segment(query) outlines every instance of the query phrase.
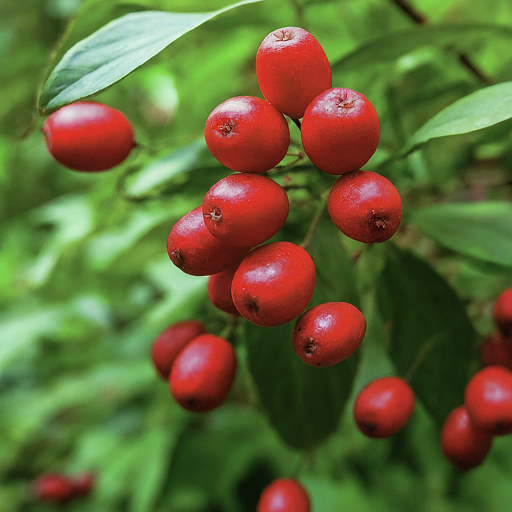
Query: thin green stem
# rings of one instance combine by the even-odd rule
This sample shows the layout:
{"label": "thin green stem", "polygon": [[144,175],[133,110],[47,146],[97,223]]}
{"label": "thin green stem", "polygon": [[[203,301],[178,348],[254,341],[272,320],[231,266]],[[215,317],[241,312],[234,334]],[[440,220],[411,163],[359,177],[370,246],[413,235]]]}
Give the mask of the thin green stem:
{"label": "thin green stem", "polygon": [[303,241],[301,245],[302,248],[307,249],[312,240],[315,231],[318,224],[325,212],[327,205],[329,191],[327,189],[322,195],[322,199],[316,212],[309,226]]}

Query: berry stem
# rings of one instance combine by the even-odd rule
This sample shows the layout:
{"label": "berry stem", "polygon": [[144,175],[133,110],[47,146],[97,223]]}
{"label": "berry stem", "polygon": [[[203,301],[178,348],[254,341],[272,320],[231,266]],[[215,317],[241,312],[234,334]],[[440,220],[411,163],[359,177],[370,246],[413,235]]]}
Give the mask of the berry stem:
{"label": "berry stem", "polygon": [[312,240],[315,230],[318,224],[325,212],[327,205],[329,191],[328,190],[322,194],[322,199],[316,212],[309,226],[303,241],[300,246],[306,250]]}
{"label": "berry stem", "polygon": [[414,375],[418,368],[426,358],[434,346],[439,340],[439,336],[436,336],[428,341],[418,353],[403,378],[408,384]]}
{"label": "berry stem", "polygon": [[241,317],[230,314],[227,321],[226,325],[219,335],[220,337],[225,339],[231,342],[230,338],[232,338],[237,329],[240,324]]}

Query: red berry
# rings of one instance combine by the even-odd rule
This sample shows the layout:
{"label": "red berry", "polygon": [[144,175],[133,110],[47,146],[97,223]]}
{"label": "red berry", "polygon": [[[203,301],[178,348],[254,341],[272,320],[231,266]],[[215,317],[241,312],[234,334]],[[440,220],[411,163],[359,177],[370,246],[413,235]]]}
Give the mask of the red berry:
{"label": "red berry", "polygon": [[231,293],[231,286],[234,274],[238,268],[238,264],[225,270],[217,274],[210,276],[208,282],[208,296],[213,305],[225,312],[233,315],[240,316],[240,314],[234,305]]}
{"label": "red berry", "polygon": [[282,114],[266,101],[259,98],[247,96],[238,96],[225,101],[215,108],[207,119],[204,134],[207,146],[214,157],[221,163],[232,170],[247,173],[262,173],[276,166],[285,156],[289,147],[290,137],[288,125]]}
{"label": "red berry", "polygon": [[326,91],[316,97],[308,107],[303,117],[301,133],[304,150],[315,166],[327,173],[339,175],[359,169],[367,163],[376,150],[380,136],[380,124],[376,110],[366,97],[355,91],[343,88],[334,88]]}
{"label": "red berry", "polygon": [[488,366],[475,374],[466,386],[464,398],[464,403],[475,426],[480,429],[494,435],[505,435],[512,432],[512,372],[501,366]]}
{"label": "red berry", "polygon": [[59,503],[64,503],[70,500],[73,496],[73,489],[71,481],[67,478],[59,474],[45,474],[36,479],[33,483],[32,487],[32,491],[34,499],[40,501],[45,501]]}
{"label": "red berry", "polygon": [[415,400],[414,394],[409,384],[402,379],[394,376],[389,376],[376,379],[365,386],[356,398],[353,411],[355,420],[359,429],[364,435],[374,438],[384,438],[394,435],[405,426],[413,412]]}
{"label": "red berry", "polygon": [[185,409],[197,412],[206,412],[220,405],[226,397],[234,380],[237,363],[235,352],[231,344],[223,338],[210,334],[204,334],[197,337],[182,350],[175,361],[170,373],[170,389],[177,402]]}
{"label": "red berry", "polygon": [[234,303],[241,315],[250,321],[261,326],[275,326],[287,323],[295,318],[305,309],[313,294],[316,276],[315,266],[309,254],[300,246],[289,242],[275,242],[254,249],[241,263],[234,276],[231,290]]}
{"label": "red berry", "polygon": [[164,380],[168,380],[172,365],[180,352],[188,343],[198,336],[206,332],[204,325],[200,320],[185,320],[173,324],[159,335],[154,342],[151,351],[152,361],[158,373]]}
{"label": "red berry", "polygon": [[493,312],[494,321],[502,333],[507,336],[512,336],[512,287],[502,292],[495,301]]}
{"label": "red berry", "polygon": [[482,365],[485,366],[500,365],[512,370],[512,341],[499,332],[495,332],[485,338],[481,346],[481,355]]}
{"label": "red berry", "polygon": [[178,220],[170,231],[167,242],[167,251],[172,262],[185,273],[196,276],[216,274],[240,262],[250,249],[233,247],[215,238],[206,228],[203,218],[202,206],[199,206]]}
{"label": "red berry", "polygon": [[263,40],[256,54],[256,75],[261,90],[264,96],[275,108],[293,119],[298,119],[302,118],[307,107],[316,96],[332,86],[332,79],[330,65],[324,50],[316,39],[304,29],[296,27],[286,27],[272,32]]}
{"label": "red berry", "polygon": [[289,201],[285,190],[278,184],[272,180],[260,175],[245,173],[227,176],[212,186],[204,198],[203,205],[204,222],[211,234],[224,242],[237,247],[253,247],[266,241],[277,233],[285,223],[289,210]]}
{"label": "red berry", "polygon": [[363,340],[366,330],[366,322],[361,312],[351,304],[343,302],[330,302],[313,307],[301,315],[296,322],[293,332],[292,341],[294,349],[304,362],[312,366],[325,367],[334,365],[344,360],[354,352]]}
{"label": "red berry", "polygon": [[455,466],[463,470],[469,470],[481,464],[487,455],[491,447],[493,436],[476,428],[470,418],[466,408],[463,406],[459,406],[450,413],[445,422],[441,434],[441,449],[446,458]]}
{"label": "red berry", "polygon": [[365,243],[379,243],[390,239],[398,229],[400,225],[402,214],[402,203],[400,195],[392,183],[384,177],[377,173],[363,170],[358,170],[344,175],[337,179],[329,194],[328,201],[328,209],[331,219],[340,231],[352,239]]}
{"label": "red berry", "polygon": [[79,475],[71,479],[71,481],[73,492],[73,496],[83,496],[89,494],[92,490],[95,483],[95,479],[93,473],[87,472]]}
{"label": "red berry", "polygon": [[61,164],[75,170],[92,172],[110,169],[118,165],[127,158],[134,144],[134,136],[132,127],[126,117],[119,111],[104,104],[89,102],[78,102],[63,107],[49,116],[42,127],[49,153]]}
{"label": "red berry", "polygon": [[310,500],[308,494],[302,485],[296,480],[290,478],[288,479],[282,478],[276,480],[266,487],[262,493],[257,508],[257,512],[311,512],[311,507]]}

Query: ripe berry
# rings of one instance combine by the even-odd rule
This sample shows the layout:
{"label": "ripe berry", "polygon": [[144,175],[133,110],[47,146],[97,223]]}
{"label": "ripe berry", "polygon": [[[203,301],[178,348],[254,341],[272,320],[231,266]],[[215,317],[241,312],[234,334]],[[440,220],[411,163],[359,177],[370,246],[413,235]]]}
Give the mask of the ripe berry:
{"label": "ripe berry", "polygon": [[198,336],[206,332],[204,325],[200,320],[187,320],[174,323],[159,335],[154,342],[151,351],[152,361],[158,373],[164,380],[168,379],[173,364],[180,351],[190,342]]}
{"label": "ripe berry", "polygon": [[214,157],[221,163],[232,170],[247,173],[262,173],[276,166],[285,156],[289,147],[290,137],[288,125],[282,114],[266,101],[259,98],[244,96],[239,96],[227,100],[215,108],[207,119],[204,134],[207,146]]}
{"label": "ripe berry", "polygon": [[220,405],[226,397],[230,389],[234,379],[237,363],[235,352],[231,344],[223,338],[210,334],[204,334],[197,337],[182,350],[175,361],[170,373],[170,389],[177,402],[185,409],[197,412],[206,412]]}
{"label": "ripe berry", "polygon": [[374,438],[384,438],[394,435],[406,424],[413,412],[415,400],[414,394],[408,383],[399,377],[390,376],[376,379],[364,387],[357,397],[354,406],[353,412],[356,423],[359,429],[364,435]]}
{"label": "ripe berry", "polygon": [[203,218],[202,206],[199,206],[178,220],[170,231],[167,242],[167,251],[172,262],[185,273],[197,276],[216,274],[240,262],[250,249],[233,247],[215,238],[206,228]]}
{"label": "ripe berry", "polygon": [[67,478],[58,474],[45,474],[35,480],[32,485],[32,493],[35,500],[59,503],[65,503],[73,497],[73,489],[71,481]]}
{"label": "ripe berry", "polygon": [[512,287],[502,292],[495,301],[493,312],[494,321],[503,334],[510,337],[512,334]]}
{"label": "ripe berry", "polygon": [[285,190],[273,180],[257,174],[242,173],[228,176],[222,179],[211,187],[204,199],[203,204],[204,221],[207,228],[213,236],[224,242],[237,247],[250,247],[258,245],[266,241],[277,233],[285,223],[289,210],[289,201]]}
{"label": "ripe berry", "polygon": [[256,54],[256,73],[258,82],[263,95],[275,108],[293,119],[298,119],[302,118],[307,107],[316,96],[332,86],[332,79],[330,65],[324,50],[316,39],[304,29],[296,27],[286,27],[272,32],[263,40]]}
{"label": "ripe berry", "polygon": [[366,330],[366,322],[361,312],[351,304],[343,302],[330,302],[313,307],[301,315],[296,322],[292,336],[292,341],[294,349],[304,362],[312,366],[325,367],[334,365],[344,360],[354,352],[363,340]]}
{"label": "ripe berry", "polygon": [[493,436],[476,428],[470,418],[466,408],[463,406],[459,406],[450,413],[443,426],[441,433],[441,449],[446,458],[455,466],[463,470],[469,470],[481,464],[487,455],[491,447]]}
{"label": "ripe berry", "polygon": [[257,512],[311,512],[311,507],[310,500],[308,494],[302,485],[297,481],[291,478],[282,478],[274,481],[268,486],[264,490],[261,495],[257,508]]}
{"label": "ripe berry", "polygon": [[328,201],[328,209],[331,219],[340,231],[352,239],[365,243],[382,243],[392,237],[399,227],[402,215],[402,203],[400,195],[392,183],[384,177],[377,173],[368,171],[358,170],[344,175],[337,179],[329,194]]}
{"label": "ripe berry", "polygon": [[512,341],[499,332],[495,332],[485,338],[481,346],[481,357],[482,365],[485,366],[500,365],[512,370]]}
{"label": "ripe berry", "polygon": [[476,427],[493,435],[505,435],[512,432],[512,372],[501,366],[488,366],[475,374],[466,386],[464,398],[464,403],[473,422]]}
{"label": "ripe berry", "polygon": [[134,144],[134,136],[132,127],[126,117],[119,111],[104,104],[89,102],[78,102],[63,107],[49,116],[42,127],[48,150],[53,157],[61,164],[75,170],[91,172],[107,170],[117,166],[127,158]]}
{"label": "ripe berry", "polygon": [[71,479],[72,491],[74,497],[79,496],[83,496],[89,494],[92,490],[94,486],[95,480],[94,476],[91,472],[87,472],[79,475]]}
{"label": "ripe berry", "polygon": [[240,315],[233,302],[231,294],[231,286],[234,274],[238,268],[238,264],[225,270],[217,274],[210,276],[208,282],[208,296],[213,305],[219,309],[227,313],[238,316]]}
{"label": "ripe berry", "polygon": [[305,152],[314,165],[326,173],[339,175],[359,169],[367,163],[376,150],[380,136],[380,124],[376,110],[366,97],[355,91],[343,88],[334,88],[326,91],[316,97],[308,107],[303,117],[301,135]]}
{"label": "ripe berry", "polygon": [[288,242],[275,242],[254,249],[241,263],[234,276],[231,291],[235,306],[242,316],[254,323],[261,326],[275,326],[287,323],[300,314],[306,307],[312,296],[316,278],[315,264],[309,255],[301,246]]}

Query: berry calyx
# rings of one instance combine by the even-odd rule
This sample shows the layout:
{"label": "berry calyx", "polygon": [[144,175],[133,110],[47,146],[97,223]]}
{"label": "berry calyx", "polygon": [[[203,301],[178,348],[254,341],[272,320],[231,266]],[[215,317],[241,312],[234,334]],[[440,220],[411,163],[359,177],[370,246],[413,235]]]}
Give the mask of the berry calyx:
{"label": "berry calyx", "polygon": [[502,333],[507,337],[511,337],[512,333],[512,287],[505,290],[499,295],[494,304],[493,311],[493,317],[496,324]]}
{"label": "berry calyx", "polygon": [[290,478],[282,478],[274,481],[268,486],[264,490],[261,495],[257,507],[257,512],[311,512],[311,506],[310,499],[306,490],[297,480]]}
{"label": "berry calyx", "polygon": [[239,265],[236,265],[209,277],[207,289],[209,298],[213,305],[225,312],[236,316],[240,316],[240,314],[234,305],[231,293],[231,286],[234,275]]}
{"label": "berry calyx", "polygon": [[237,365],[235,352],[231,344],[221,337],[210,334],[203,334],[191,341],[180,353],[176,359],[172,368],[169,379],[171,392],[175,399],[183,408],[195,412],[206,412],[219,406],[224,400],[229,392],[234,379]]}
{"label": "berry calyx", "polygon": [[318,95],[307,108],[302,121],[301,136],[305,152],[316,167],[329,174],[340,175],[359,169],[367,163],[377,148],[380,136],[380,124],[376,110],[366,97],[360,93],[346,88],[332,88]]}
{"label": "berry calyx", "polygon": [[158,373],[164,380],[168,380],[172,366],[176,358],[182,349],[195,338],[200,335],[206,333],[205,325],[200,320],[186,320],[175,323],[165,330],[157,337],[152,346],[151,353],[153,363]]}
{"label": "berry calyx", "polygon": [[370,171],[358,170],[346,174],[337,179],[328,196],[328,211],[333,222],[342,233],[355,240],[365,243],[381,243],[392,237],[400,226],[402,215],[402,203],[400,195],[392,183],[380,174]]}
{"label": "berry calyx", "polygon": [[134,145],[134,137],[133,130],[129,121],[120,111],[103,104],[91,102],[78,102],[63,107],[49,116],[45,121],[42,129],[45,137],[48,150],[53,157],[64,166],[78,171],[93,172],[108,170],[122,163],[128,156]]}
{"label": "berry calyx", "polygon": [[358,347],[363,339],[366,331],[366,322],[361,312],[354,306],[345,302],[331,302],[318,305],[304,312],[296,321],[292,336],[293,348],[302,360],[311,366],[324,367],[332,366],[342,361],[352,354]]}
{"label": "berry calyx", "polygon": [[311,299],[313,293],[316,277],[315,265],[307,252],[299,245],[289,242],[275,242],[255,248],[242,262],[234,275],[231,289],[233,301],[237,309],[243,317],[260,326],[275,326],[284,324],[294,319],[304,310]]}
{"label": "berry calyx", "polygon": [[376,379],[365,386],[355,400],[353,411],[355,421],[360,431],[368,437],[381,438],[392,436],[405,426],[414,411],[415,397],[410,385],[399,377],[390,376]]}
{"label": "berry calyx", "polygon": [[285,27],[272,32],[262,41],[256,55],[256,72],[258,83],[264,97],[278,110],[293,119],[301,119],[308,106],[315,97],[332,86],[332,79],[330,66],[326,54],[318,41],[306,30],[296,27]]}
{"label": "berry calyx", "polygon": [[232,170],[247,173],[262,173],[276,166],[285,156],[289,147],[290,137],[288,125],[282,114],[266,101],[259,98],[247,96],[239,96],[227,100],[215,108],[206,120],[204,134],[206,143],[213,156],[221,163]]}
{"label": "berry calyx", "polygon": [[495,332],[486,337],[482,343],[480,351],[482,366],[491,366],[496,365],[503,366],[512,371],[512,340],[506,337],[500,332]]}

